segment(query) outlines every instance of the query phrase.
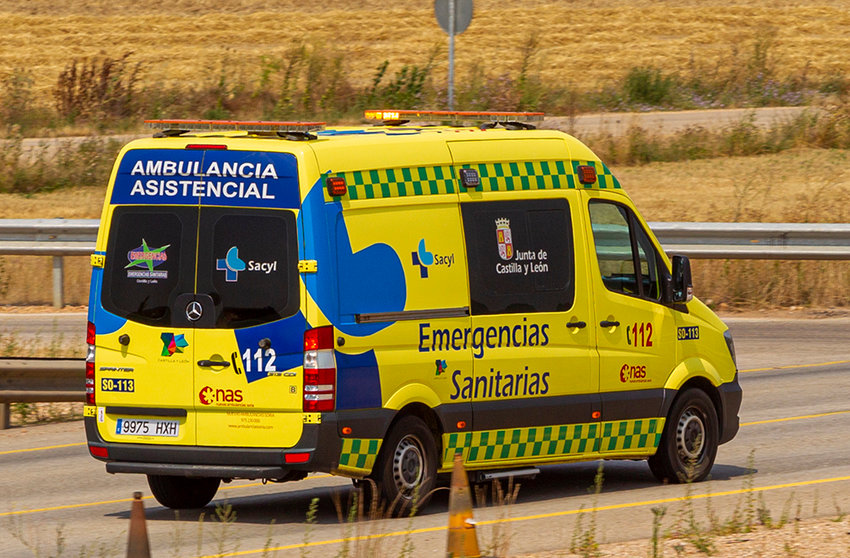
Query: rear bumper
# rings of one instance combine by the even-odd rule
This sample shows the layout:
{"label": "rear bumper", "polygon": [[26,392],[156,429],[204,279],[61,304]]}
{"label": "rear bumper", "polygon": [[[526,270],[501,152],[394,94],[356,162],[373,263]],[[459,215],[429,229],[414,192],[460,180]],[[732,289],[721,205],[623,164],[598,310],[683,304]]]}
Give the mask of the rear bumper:
{"label": "rear bumper", "polygon": [[[321,424],[304,424],[301,438],[296,445],[286,448],[254,448],[198,446],[179,446],[148,444],[114,443],[104,441],[98,431],[95,417],[84,417],[88,445],[105,453],[106,457],[92,454],[95,458],[106,462],[106,471],[112,473],[135,473],[201,477],[236,478],[285,480],[297,471],[310,472],[314,471],[329,472],[336,469],[340,454],[341,440],[337,433],[337,419],[331,412],[323,415]],[[305,453],[310,455],[305,461],[294,463],[287,463],[287,455],[300,454],[298,461],[302,460]]]}

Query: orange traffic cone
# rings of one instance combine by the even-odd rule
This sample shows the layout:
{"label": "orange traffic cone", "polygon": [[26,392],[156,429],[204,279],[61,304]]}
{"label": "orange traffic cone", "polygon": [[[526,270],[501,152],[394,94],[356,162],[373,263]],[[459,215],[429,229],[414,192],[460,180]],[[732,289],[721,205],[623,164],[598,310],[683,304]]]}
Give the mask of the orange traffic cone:
{"label": "orange traffic cone", "polygon": [[451,480],[449,503],[449,520],[447,558],[479,558],[480,554],[475,531],[475,522],[472,515],[472,503],[468,479],[462,461],[462,456],[458,452],[454,458],[454,463]]}
{"label": "orange traffic cone", "polygon": [[126,558],[151,558],[148,535],[147,534],[143,502],[142,501],[142,492],[134,492],[130,516],[130,524]]}

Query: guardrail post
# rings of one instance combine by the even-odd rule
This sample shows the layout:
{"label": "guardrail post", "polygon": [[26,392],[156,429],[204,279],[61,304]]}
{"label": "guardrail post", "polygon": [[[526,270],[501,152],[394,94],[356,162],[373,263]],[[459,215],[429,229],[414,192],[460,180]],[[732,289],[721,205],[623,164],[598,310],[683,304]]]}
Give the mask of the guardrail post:
{"label": "guardrail post", "polygon": [[64,284],[63,277],[63,256],[53,256],[53,304],[54,308],[60,309],[64,306],[63,299],[63,288]]}
{"label": "guardrail post", "polygon": [[8,429],[10,425],[10,403],[0,403],[0,430]]}

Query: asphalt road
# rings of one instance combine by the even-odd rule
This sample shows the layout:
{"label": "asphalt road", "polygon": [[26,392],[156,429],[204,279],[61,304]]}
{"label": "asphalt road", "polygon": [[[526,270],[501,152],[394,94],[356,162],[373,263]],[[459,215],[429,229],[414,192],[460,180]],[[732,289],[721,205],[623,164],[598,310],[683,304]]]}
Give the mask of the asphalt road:
{"label": "asphalt road", "polygon": [[642,128],[652,134],[668,135],[680,132],[687,128],[698,127],[714,131],[731,126],[751,118],[754,126],[766,128],[794,118],[811,107],[768,107],[766,108],[677,111],[636,113],[632,112],[620,113],[615,112],[578,115],[574,118],[554,116],[545,118],[542,128],[558,129],[582,137],[592,136],[598,134],[610,134],[614,136],[621,136],[631,127],[636,126]]}
{"label": "asphalt road", "polygon": [[[643,462],[604,461],[604,487],[597,497],[589,492],[599,462],[544,467],[537,479],[523,481],[514,505],[475,507],[476,531],[483,551],[492,544],[509,542],[511,554],[567,548],[574,536],[595,519],[597,540],[607,542],[645,538],[651,534],[653,508],[667,508],[663,524],[668,529],[692,506],[698,518],[704,518],[708,507],[721,519],[729,519],[736,510],[762,506],[777,520],[786,509],[792,517],[834,516],[850,507],[850,401],[850,319],[798,320],[728,319],[736,341],[744,395],[739,436],[720,448],[710,481],[689,486],[659,486]],[[352,525],[341,524],[334,499],[344,508],[351,494],[348,480],[320,475],[295,483],[263,486],[257,482],[237,481],[224,487],[206,509],[176,514],[153,501],[143,476],[106,474],[102,464],[87,456],[80,422],[6,430],[0,436],[0,555],[11,557],[56,554],[56,540],[62,540],[65,555],[124,556],[131,498],[134,491],[143,491],[153,556],[263,556],[263,548],[276,549],[277,556],[333,555],[347,543],[350,555],[397,556],[405,542],[414,545],[414,556],[445,556],[448,493],[438,493],[419,517],[366,521]],[[315,524],[308,529],[305,519],[312,498],[320,498]],[[223,514],[229,505],[235,521],[222,523],[215,513]],[[373,538],[345,543],[342,539],[359,535]]]}

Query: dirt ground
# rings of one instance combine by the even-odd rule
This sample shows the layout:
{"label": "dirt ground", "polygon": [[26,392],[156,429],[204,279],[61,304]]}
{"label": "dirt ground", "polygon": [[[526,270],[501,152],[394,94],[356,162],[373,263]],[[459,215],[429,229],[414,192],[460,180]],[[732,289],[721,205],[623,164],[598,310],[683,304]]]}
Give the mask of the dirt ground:
{"label": "dirt ground", "polygon": [[812,520],[794,521],[778,529],[759,528],[749,533],[740,533],[716,537],[706,536],[709,552],[701,551],[691,542],[682,539],[672,538],[660,541],[654,553],[651,539],[600,545],[596,551],[574,554],[567,550],[532,554],[511,554],[517,558],[568,558],[582,556],[593,556],[601,558],[664,557],[687,558],[711,556],[715,558],[771,558],[788,557],[811,558],[836,558],[850,556],[850,521],[844,516]]}

